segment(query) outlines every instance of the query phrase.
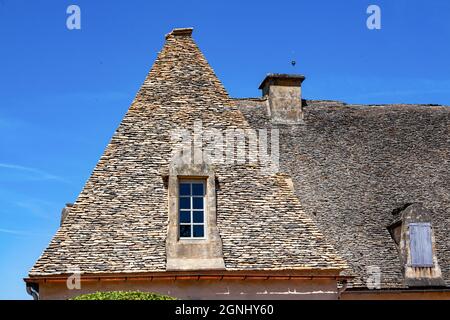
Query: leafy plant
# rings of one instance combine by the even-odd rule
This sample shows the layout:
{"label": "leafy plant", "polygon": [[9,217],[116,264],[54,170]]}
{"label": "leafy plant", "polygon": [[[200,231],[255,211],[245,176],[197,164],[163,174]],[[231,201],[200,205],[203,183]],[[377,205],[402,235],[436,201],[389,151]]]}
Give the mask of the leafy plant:
{"label": "leafy plant", "polygon": [[70,300],[177,300],[175,298],[168,296],[150,292],[130,291],[127,292],[123,291],[112,291],[110,292],[99,292],[88,294],[84,294],[73,298]]}

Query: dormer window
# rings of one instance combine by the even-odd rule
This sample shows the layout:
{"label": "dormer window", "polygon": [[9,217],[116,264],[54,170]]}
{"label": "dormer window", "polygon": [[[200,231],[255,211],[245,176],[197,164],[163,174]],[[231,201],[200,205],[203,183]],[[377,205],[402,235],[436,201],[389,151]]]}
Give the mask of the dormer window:
{"label": "dormer window", "polygon": [[213,168],[207,164],[195,164],[174,162],[169,167],[169,174],[167,178],[168,200],[168,226],[166,242],[166,269],[171,271],[178,270],[225,270],[223,255],[221,239],[217,225],[216,209],[216,193],[218,186]]}
{"label": "dormer window", "polygon": [[179,235],[181,239],[200,238],[205,238],[205,182],[201,180],[194,180],[190,181],[186,180],[180,180],[179,187]]}
{"label": "dormer window", "polygon": [[393,210],[394,220],[388,227],[390,233],[396,244],[399,251],[399,256],[405,280],[405,284],[410,287],[446,286],[445,282],[443,279],[437,255],[437,248],[435,243],[434,230],[432,227],[431,211],[427,210],[421,203],[408,203],[403,206]]}
{"label": "dormer window", "polygon": [[411,265],[413,267],[433,267],[433,255],[432,248],[431,227],[431,223],[410,223],[409,226],[410,243]]}

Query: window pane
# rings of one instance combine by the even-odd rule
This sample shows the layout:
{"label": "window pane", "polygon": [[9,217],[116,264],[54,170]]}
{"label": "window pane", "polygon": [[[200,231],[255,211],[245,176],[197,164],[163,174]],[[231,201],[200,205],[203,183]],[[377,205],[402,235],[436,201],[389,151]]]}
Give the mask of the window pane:
{"label": "window pane", "polygon": [[204,225],[195,225],[193,226],[194,232],[194,237],[204,237]]}
{"label": "window pane", "polygon": [[189,225],[180,225],[180,237],[191,237],[191,226]]}
{"label": "window pane", "polygon": [[203,211],[194,211],[193,214],[193,222],[196,223],[203,223],[204,217]]}
{"label": "window pane", "polygon": [[192,194],[194,195],[198,195],[203,196],[204,192],[203,194],[203,183],[193,183],[192,186]]}
{"label": "window pane", "polygon": [[189,223],[191,222],[190,215],[190,211],[180,211],[180,223]]}
{"label": "window pane", "polygon": [[180,201],[179,203],[180,209],[190,209],[190,197],[180,197]]}
{"label": "window pane", "polygon": [[179,193],[180,197],[182,195],[190,195],[190,184],[188,183],[180,183],[179,188]]}
{"label": "window pane", "polygon": [[193,197],[193,209],[203,209],[204,198],[202,197]]}

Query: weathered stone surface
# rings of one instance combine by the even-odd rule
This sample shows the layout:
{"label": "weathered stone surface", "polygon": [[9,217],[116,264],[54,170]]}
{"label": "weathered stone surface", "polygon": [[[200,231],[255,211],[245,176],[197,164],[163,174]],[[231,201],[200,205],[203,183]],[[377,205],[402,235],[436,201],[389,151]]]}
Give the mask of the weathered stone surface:
{"label": "weathered stone surface", "polygon": [[[222,130],[232,128],[250,129],[249,125],[227,93],[202,54],[190,36],[190,32],[186,30],[169,34],[165,44],[131,106],[70,212],[48,247],[30,271],[30,276],[62,274],[70,272],[71,268],[76,267],[83,273],[108,273],[166,271],[166,243],[168,220],[167,184],[161,175],[168,170],[173,143],[170,138],[170,130],[176,128],[192,129],[195,121],[201,120],[205,128],[215,128]],[[289,269],[331,269],[337,272],[346,267],[346,263],[325,240],[309,216],[304,213],[299,201],[286,181],[286,176],[281,174],[264,175],[258,166],[243,164],[228,164],[216,167],[215,173],[219,186],[217,193],[217,225],[223,244],[223,254],[226,270]]]}
{"label": "weathered stone surface", "polygon": [[259,87],[262,91],[262,95],[267,98],[268,111],[268,115],[272,123],[281,124],[297,124],[302,123],[303,119],[301,89],[301,85],[305,78],[303,75],[281,74],[268,74]]}
{"label": "weathered stone surface", "polygon": [[420,202],[429,210],[435,238],[435,249],[444,280],[450,285],[450,242],[448,238],[450,221],[450,107],[427,105],[349,105],[334,101],[302,101],[302,121],[278,125],[269,119],[270,102],[265,98],[231,99],[190,37],[192,30],[182,29],[167,35],[166,43],[149,74],[86,185],[52,241],[30,272],[31,276],[65,274],[75,267],[86,273],[108,273],[165,271],[168,218],[168,184],[170,152],[173,146],[168,132],[174,128],[192,128],[196,120],[201,120],[205,128],[227,129],[232,128],[280,128],[281,174],[262,175],[257,165],[221,165],[214,172],[217,189],[217,225],[223,245],[222,249],[226,270],[244,270],[314,268],[344,269],[348,260],[350,268],[346,273],[357,276],[350,285],[365,288],[370,266],[380,267],[383,288],[405,286],[399,254],[387,228],[393,221],[392,212],[408,203]]}
{"label": "weathered stone surface", "polygon": [[[204,163],[200,165],[185,164],[181,165],[177,164],[172,164],[169,169],[170,173],[168,187],[168,193],[169,207],[168,214],[169,218],[166,242],[166,270],[224,270],[225,266],[223,257],[222,242],[219,231],[217,227],[217,210],[216,205],[217,201],[214,168]],[[202,177],[206,184],[205,207],[205,239],[201,239],[185,240],[178,237],[179,216],[178,207],[178,194],[179,178],[186,177]]]}
{"label": "weathered stone surface", "polygon": [[[436,240],[434,234],[434,227],[431,220],[430,212],[418,203],[409,204],[402,210],[395,214],[394,224],[400,226],[395,229],[400,229],[400,235],[397,246],[404,276],[406,285],[410,287],[430,287],[445,286],[445,283],[442,278],[442,274],[436,254]],[[424,267],[414,267],[411,265],[410,232],[410,224],[425,223],[430,225],[430,232],[432,248],[431,252],[432,256],[432,266]],[[395,231],[394,233],[394,240],[395,238]]]}
{"label": "weathered stone surface", "polygon": [[450,107],[430,105],[349,105],[334,101],[308,100],[303,103],[304,125],[273,125],[267,115],[267,99],[235,99],[251,126],[258,128],[280,128],[280,158],[282,170],[292,175],[296,193],[306,211],[326,237],[349,263],[355,278],[353,286],[366,286],[368,266],[378,266],[381,270],[382,287],[404,287],[404,281],[400,259],[395,244],[386,227],[393,221],[392,212],[407,203],[420,202],[430,211],[436,240],[437,257],[445,280],[450,284]]}

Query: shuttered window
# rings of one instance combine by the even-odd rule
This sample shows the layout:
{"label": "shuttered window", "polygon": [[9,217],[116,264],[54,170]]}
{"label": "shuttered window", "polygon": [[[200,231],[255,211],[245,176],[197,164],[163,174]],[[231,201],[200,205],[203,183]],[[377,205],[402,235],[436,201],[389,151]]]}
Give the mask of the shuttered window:
{"label": "shuttered window", "polygon": [[433,267],[433,261],[431,235],[431,227],[430,223],[409,223],[410,241],[411,265],[413,267]]}

